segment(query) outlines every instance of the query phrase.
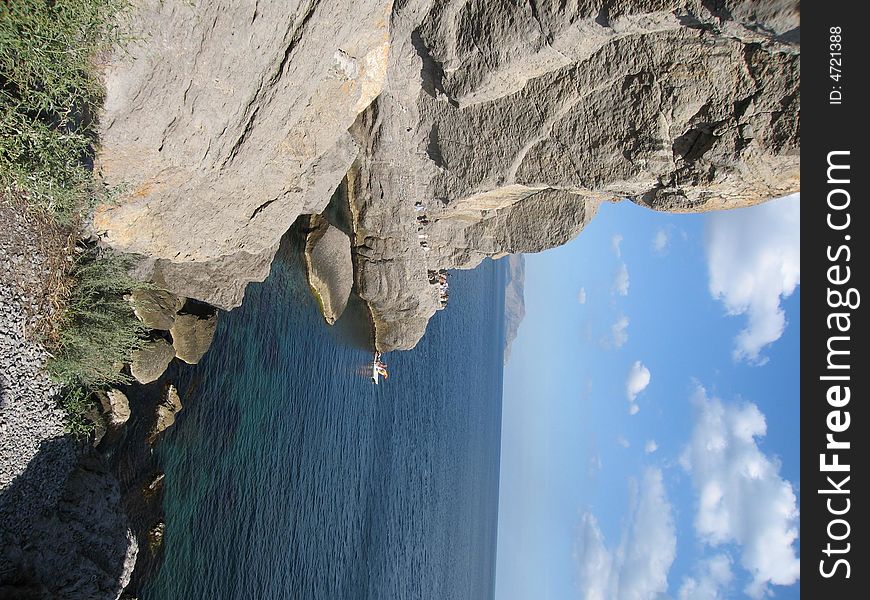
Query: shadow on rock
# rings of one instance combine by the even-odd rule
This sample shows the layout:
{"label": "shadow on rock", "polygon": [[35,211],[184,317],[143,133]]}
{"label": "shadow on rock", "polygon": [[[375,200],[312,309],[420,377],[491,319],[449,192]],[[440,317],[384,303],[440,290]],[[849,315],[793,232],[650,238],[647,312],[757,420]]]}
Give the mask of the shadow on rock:
{"label": "shadow on rock", "polygon": [[28,514],[16,508],[16,503],[33,501],[26,492],[34,475],[43,469],[43,463],[57,453],[59,446],[70,442],[62,437],[44,441],[26,470],[0,493],[0,505],[3,509],[4,520],[0,527],[0,600],[58,598],[98,600],[118,598],[129,580],[135,563],[138,547],[129,529],[120,505],[121,498],[118,483],[98,456],[91,454],[85,457],[72,469],[55,502],[33,518],[7,519],[7,515]]}

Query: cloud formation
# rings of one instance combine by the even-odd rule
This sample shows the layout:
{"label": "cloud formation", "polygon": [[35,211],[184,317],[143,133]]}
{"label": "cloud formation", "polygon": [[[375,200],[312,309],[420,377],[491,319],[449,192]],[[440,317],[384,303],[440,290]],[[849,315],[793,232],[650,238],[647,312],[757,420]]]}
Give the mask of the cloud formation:
{"label": "cloud formation", "polygon": [[618,435],[616,439],[617,444],[618,444],[624,448],[628,448],[630,447],[630,443],[627,438],[623,435]]}
{"label": "cloud formation", "polygon": [[630,414],[636,414],[639,410],[636,400],[637,396],[649,385],[651,378],[651,374],[648,368],[643,365],[641,361],[635,361],[629,370],[626,380],[626,395],[630,404],[629,411]]}
{"label": "cloud formation", "polygon": [[633,482],[633,495],[629,516],[625,523],[619,545],[613,551],[607,548],[600,528],[594,514],[583,513],[574,546],[574,556],[577,566],[577,580],[580,596],[585,600],[652,600],[667,591],[667,576],[676,554],[676,538],[672,507],[666,496],[661,471],[656,468],[647,468],[640,484]]}
{"label": "cloud formation", "polygon": [[666,253],[670,242],[670,236],[667,230],[663,228],[659,228],[651,241],[652,248],[655,254],[662,255]]}
{"label": "cloud formation", "polygon": [[790,482],[781,478],[779,461],[766,455],[759,449],[756,439],[766,435],[766,420],[755,404],[724,404],[721,400],[708,396],[706,390],[698,384],[692,399],[695,410],[695,421],[691,440],[681,457],[681,464],[691,475],[699,500],[694,526],[700,539],[712,547],[733,542],[741,547],[740,564],[750,573],[752,580],[745,592],[755,599],[766,595],[770,584],[791,585],[800,578],[800,562],[794,546],[799,534],[799,515],[795,493]]}
{"label": "cloud formation", "polygon": [[622,314],[611,327],[611,339],[613,347],[618,348],[622,347],[627,342],[628,338],[627,328],[629,324],[629,318]]}
{"label": "cloud formation", "polygon": [[658,443],[654,440],[648,440],[645,445],[644,450],[645,453],[650,454],[656,452],[658,448]]}
{"label": "cloud formation", "polygon": [[611,241],[611,248],[616,257],[621,257],[621,243],[624,239],[622,235],[617,233],[612,236]]}
{"label": "cloud formation", "polygon": [[725,554],[718,554],[700,562],[697,569],[698,573],[694,576],[688,576],[684,578],[677,596],[678,600],[726,600],[728,587],[733,578],[731,566],[731,559]]}
{"label": "cloud formation", "polygon": [[781,338],[786,325],[786,316],[781,306],[781,300],[791,295],[800,282],[800,196],[796,194],[751,208],[717,212],[708,216],[706,222],[706,252],[709,275],[709,289],[712,296],[723,303],[728,315],[747,315],[747,326],[736,336],[733,358],[763,365],[767,359],[760,355],[763,348]]}
{"label": "cloud formation", "polygon": [[630,282],[629,279],[629,275],[626,264],[621,261],[614,278],[613,287],[614,292],[622,296],[627,296],[628,294]]}
{"label": "cloud formation", "polygon": [[585,304],[587,299],[587,295],[586,292],[585,287],[581,287],[577,295],[577,299],[580,304]]}

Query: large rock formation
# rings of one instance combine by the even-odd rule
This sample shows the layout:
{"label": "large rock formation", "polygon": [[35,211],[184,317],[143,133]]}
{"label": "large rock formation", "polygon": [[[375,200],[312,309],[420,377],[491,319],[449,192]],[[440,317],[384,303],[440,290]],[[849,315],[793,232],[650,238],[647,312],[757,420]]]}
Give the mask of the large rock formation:
{"label": "large rock formation", "polygon": [[101,169],[110,181],[128,184],[121,204],[100,210],[93,225],[110,245],[151,257],[155,281],[177,293],[225,307],[238,305],[247,282],[265,277],[280,236],[300,214],[320,212],[338,186],[354,216],[355,274],[358,291],[371,307],[380,350],[414,347],[439,305],[437,291],[428,283],[427,269],[473,267],[485,257],[547,249],[575,237],[603,202],[626,198],[656,210],[698,211],[745,206],[799,189],[799,12],[797,2],[664,0],[493,3],[482,0],[312,1],[290,8],[279,2],[258,7],[230,0],[192,7],[149,0],[135,18],[153,28],[109,69]]}
{"label": "large rock formation", "polygon": [[227,309],[239,305],[248,281],[265,279],[282,235],[300,214],[321,212],[359,150],[346,131],[356,117],[382,90],[389,42],[390,2],[382,0],[332,0],[285,2],[256,2],[244,0],[186,3],[140,0],[130,16],[135,36],[106,69],[106,97],[99,168],[109,182],[126,190],[119,205],[105,206],[95,214],[94,226],[113,247],[155,258],[155,279],[179,295],[196,298]]}
{"label": "large rock formation", "polygon": [[309,284],[318,299],[324,319],[331,326],[339,319],[347,305],[354,279],[350,239],[344,232],[333,226],[320,216],[313,216],[310,221],[304,252]]}

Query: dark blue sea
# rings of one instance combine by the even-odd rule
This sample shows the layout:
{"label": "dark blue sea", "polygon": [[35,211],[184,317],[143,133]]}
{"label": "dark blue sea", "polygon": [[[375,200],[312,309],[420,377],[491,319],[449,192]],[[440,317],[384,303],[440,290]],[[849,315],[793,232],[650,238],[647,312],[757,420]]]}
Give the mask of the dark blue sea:
{"label": "dark blue sea", "polygon": [[325,324],[310,293],[296,244],[285,242],[266,282],[250,285],[242,307],[221,315],[215,339],[203,361],[177,381],[185,407],[157,448],[166,474],[164,504],[166,525],[162,565],[141,594],[145,600],[238,599],[492,599],[494,589],[502,384],[504,267],[488,259],[477,270],[453,273],[449,308],[435,315],[422,342],[412,351],[385,354],[391,377],[376,387],[369,380],[371,355],[360,332],[369,330],[354,305],[332,329]]}

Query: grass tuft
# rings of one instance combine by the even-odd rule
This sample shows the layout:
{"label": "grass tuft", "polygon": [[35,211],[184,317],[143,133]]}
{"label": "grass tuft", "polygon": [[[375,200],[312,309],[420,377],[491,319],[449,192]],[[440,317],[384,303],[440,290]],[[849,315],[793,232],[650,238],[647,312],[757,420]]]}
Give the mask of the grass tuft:
{"label": "grass tuft", "polygon": [[67,388],[95,389],[130,380],[121,371],[123,364],[129,362],[132,351],[140,346],[147,329],[134,315],[131,305],[124,297],[128,292],[146,285],[128,275],[132,264],[129,257],[96,248],[87,248],[78,257],[71,271],[72,285],[60,326],[59,340],[52,359],[46,365],[53,379]]}

